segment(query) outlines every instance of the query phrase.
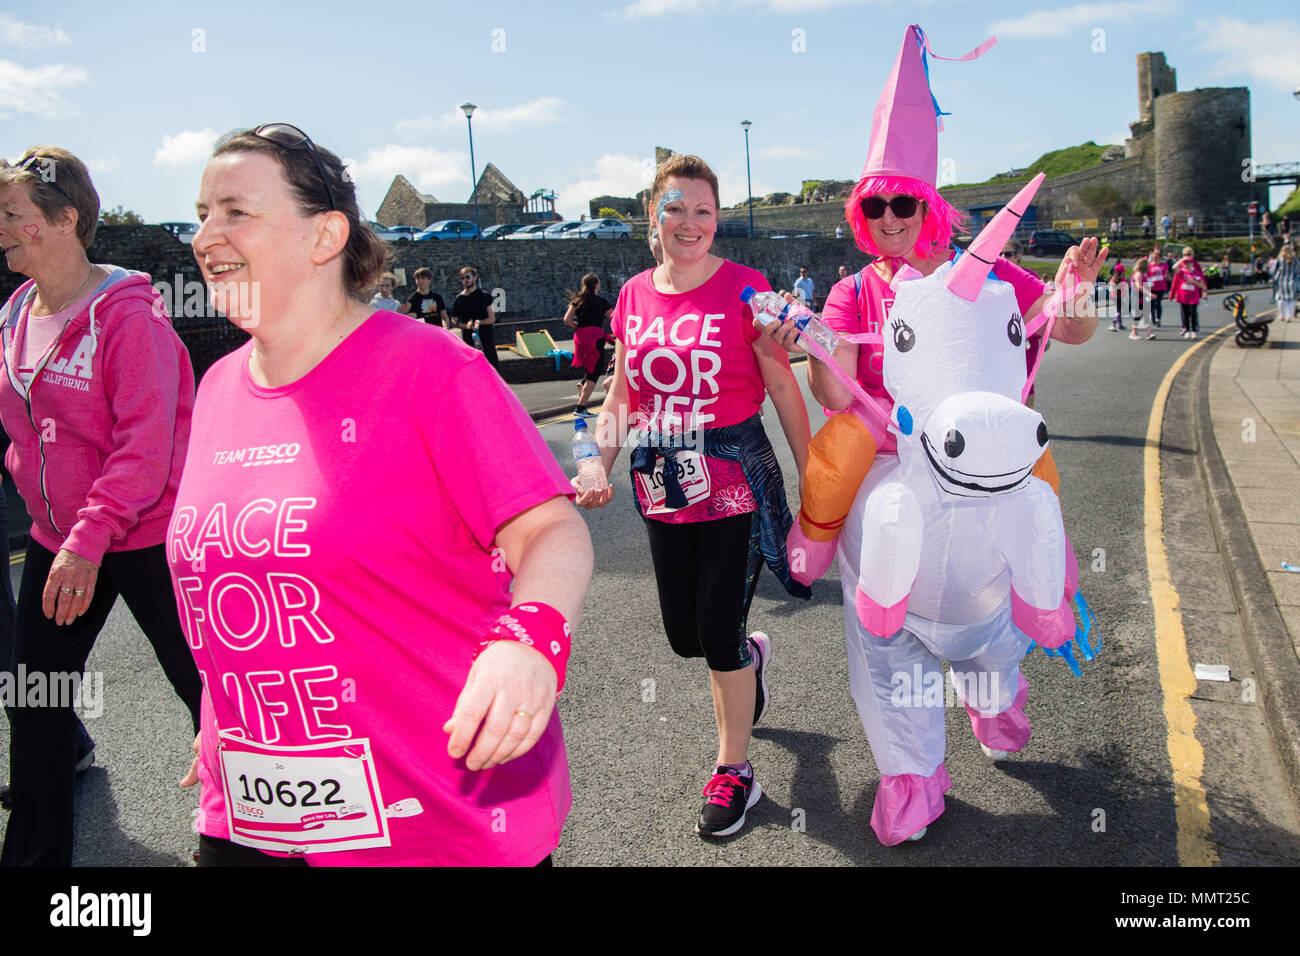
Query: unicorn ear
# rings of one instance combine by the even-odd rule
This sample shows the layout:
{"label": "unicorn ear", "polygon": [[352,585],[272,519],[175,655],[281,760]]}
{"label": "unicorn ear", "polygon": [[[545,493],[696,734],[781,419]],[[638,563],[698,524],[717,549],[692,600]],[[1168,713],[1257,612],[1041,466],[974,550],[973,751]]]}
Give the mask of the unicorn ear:
{"label": "unicorn ear", "polygon": [[895,274],[890,284],[892,289],[897,289],[899,283],[912,280],[924,278],[923,274],[909,264],[904,264]]}

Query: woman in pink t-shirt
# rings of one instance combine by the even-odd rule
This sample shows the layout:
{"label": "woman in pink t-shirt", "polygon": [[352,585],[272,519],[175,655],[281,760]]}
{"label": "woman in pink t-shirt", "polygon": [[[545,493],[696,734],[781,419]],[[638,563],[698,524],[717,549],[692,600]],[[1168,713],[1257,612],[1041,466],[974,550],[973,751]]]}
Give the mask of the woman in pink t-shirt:
{"label": "woman in pink t-shirt", "polygon": [[1194,340],[1199,332],[1198,307],[1202,295],[1208,288],[1203,272],[1194,256],[1192,247],[1183,247],[1182,257],[1173,269],[1170,280],[1172,300],[1180,304],[1182,319],[1182,337]]}
{"label": "woman in pink t-shirt", "polygon": [[[632,463],[637,506],[646,523],[664,625],[672,649],[682,657],[704,657],[708,665],[719,735],[718,754],[696,830],[705,837],[736,833],[761,793],[747,756],[751,729],[766,710],[767,696],[763,673],[772,652],[766,634],[746,634],[746,618],[761,564],[767,563],[792,595],[809,597],[808,589],[791,580],[783,543],[791,522],[780,471],[758,415],[766,392],[770,395],[802,476],[809,434],[806,409],[785,353],[759,334],[741,292],[747,286],[769,289],[761,274],[710,254],[719,203],[716,175],[698,156],[676,156],[659,167],[650,193],[651,227],[659,229],[664,263],[632,278],[621,290],[611,326],[617,341],[615,379],[604,403],[597,429],[608,474],[632,424],[638,435]],[[578,505],[603,508],[613,495],[613,488],[581,493]]]}
{"label": "woman in pink t-shirt", "polygon": [[[286,123],[235,133],[219,143],[202,179],[193,249],[213,297],[253,340],[212,367],[199,387],[189,452],[166,544],[180,616],[205,686],[195,763],[182,785],[200,784],[200,865],[535,865],[549,861],[571,801],[564,745],[554,707],[593,562],[586,526],[567,500],[569,484],[531,421],[482,356],[441,329],[368,307],[364,295],[383,267],[385,248],[360,221],[355,191],[338,158]],[[475,427],[484,405],[495,409],[491,429]]]}

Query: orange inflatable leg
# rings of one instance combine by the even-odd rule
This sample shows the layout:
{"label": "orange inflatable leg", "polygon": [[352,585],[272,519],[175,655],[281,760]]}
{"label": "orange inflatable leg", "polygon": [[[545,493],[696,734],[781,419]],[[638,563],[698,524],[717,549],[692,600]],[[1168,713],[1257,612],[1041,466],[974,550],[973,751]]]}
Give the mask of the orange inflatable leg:
{"label": "orange inflatable leg", "polygon": [[1059,498],[1060,477],[1054,462],[1050,447],[1045,449],[1032,471],[1032,475],[1048,483]]}
{"label": "orange inflatable leg", "polygon": [[816,542],[829,542],[838,535],[854,499],[874,460],[876,445],[865,425],[850,413],[832,415],[811,441],[804,484],[801,490],[800,527],[809,540]]}

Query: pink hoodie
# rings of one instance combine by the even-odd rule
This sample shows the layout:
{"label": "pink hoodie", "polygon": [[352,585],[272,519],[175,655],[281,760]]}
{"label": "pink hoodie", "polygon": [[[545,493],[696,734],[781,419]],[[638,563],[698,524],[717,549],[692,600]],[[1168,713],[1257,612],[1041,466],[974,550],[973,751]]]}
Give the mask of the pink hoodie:
{"label": "pink hoodie", "polygon": [[28,390],[17,376],[17,344],[22,340],[35,287],[30,280],[18,288],[0,312],[5,375],[0,375],[0,417],[12,442],[4,460],[32,517],[31,537],[53,553],[65,548],[98,565],[106,552],[135,550],[163,543],[186,455],[195,390],[191,362],[148,275],[110,267],[111,275],[93,294],[86,309],[66,324],[46,362],[39,366]]}

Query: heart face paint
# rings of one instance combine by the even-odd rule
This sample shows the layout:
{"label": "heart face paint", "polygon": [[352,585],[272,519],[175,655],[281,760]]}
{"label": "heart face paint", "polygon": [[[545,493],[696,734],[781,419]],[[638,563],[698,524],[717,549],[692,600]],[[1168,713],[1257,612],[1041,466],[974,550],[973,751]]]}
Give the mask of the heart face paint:
{"label": "heart face paint", "polygon": [[662,225],[666,219],[666,215],[665,208],[668,203],[683,200],[683,192],[679,189],[672,189],[666,191],[661,197],[657,206],[657,212],[658,222]]}
{"label": "heart face paint", "polygon": [[33,223],[23,226],[23,230],[30,238],[35,239],[39,237],[39,226]]}

